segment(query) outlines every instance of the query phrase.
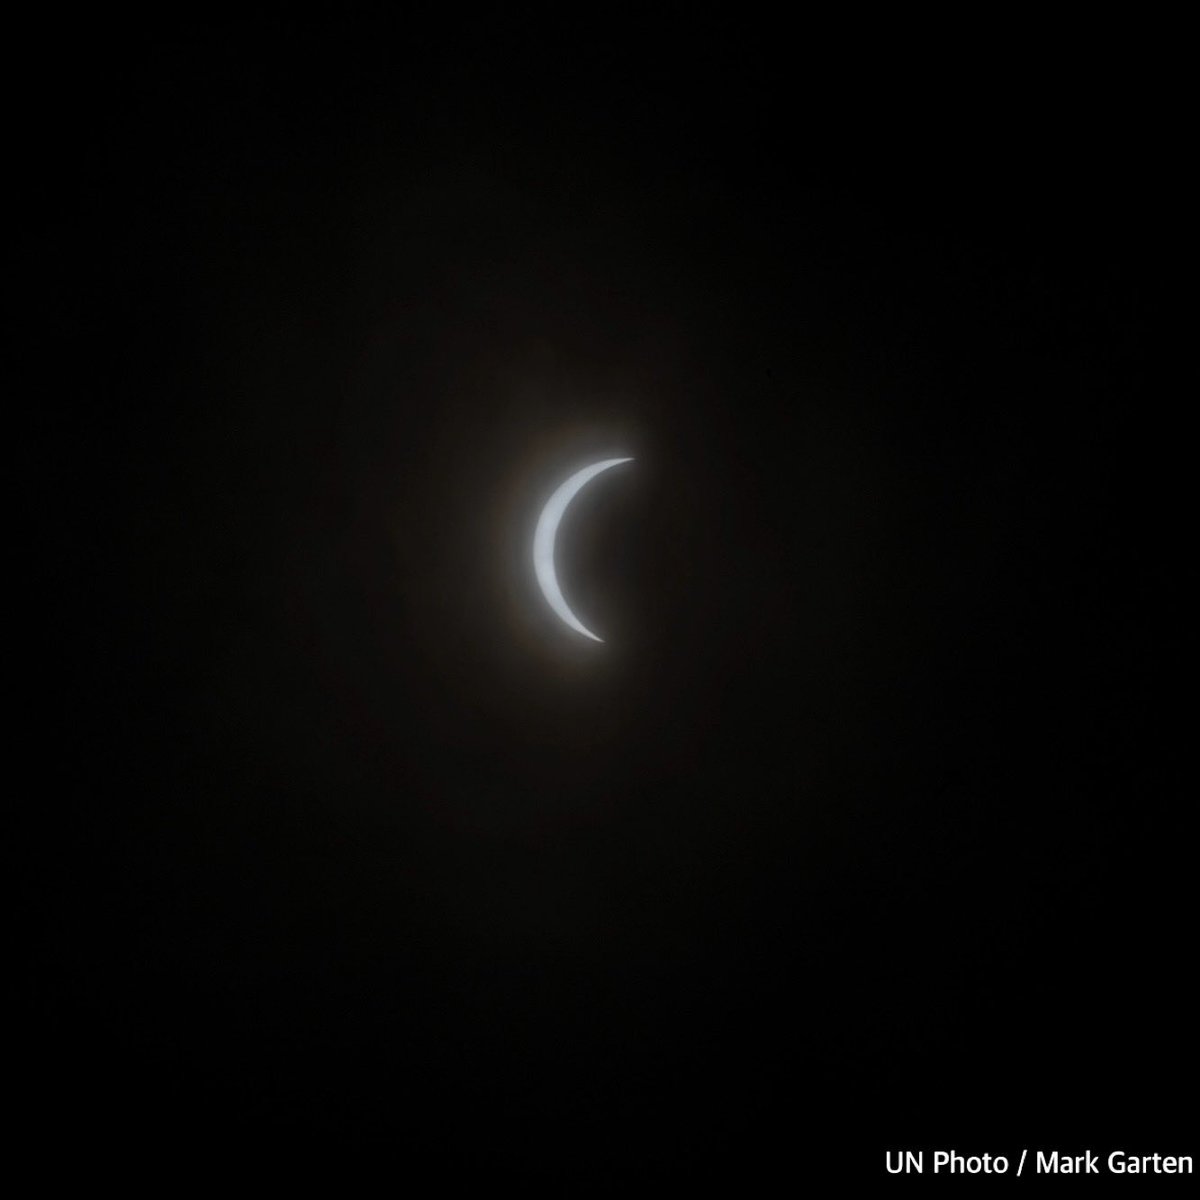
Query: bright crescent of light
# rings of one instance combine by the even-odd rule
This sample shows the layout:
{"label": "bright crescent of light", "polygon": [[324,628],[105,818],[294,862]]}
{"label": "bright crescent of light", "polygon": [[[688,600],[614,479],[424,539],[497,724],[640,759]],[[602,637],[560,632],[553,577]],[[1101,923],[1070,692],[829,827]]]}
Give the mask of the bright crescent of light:
{"label": "bright crescent of light", "polygon": [[632,458],[614,458],[599,462],[579,470],[558,487],[546,504],[538,520],[533,543],[533,558],[537,580],[546,599],[557,615],[572,629],[598,642],[603,640],[586,628],[578,619],[567,604],[558,582],[554,558],[555,543],[558,527],[568,505],[575,496],[588,482],[601,473],[617,465],[632,461]]}

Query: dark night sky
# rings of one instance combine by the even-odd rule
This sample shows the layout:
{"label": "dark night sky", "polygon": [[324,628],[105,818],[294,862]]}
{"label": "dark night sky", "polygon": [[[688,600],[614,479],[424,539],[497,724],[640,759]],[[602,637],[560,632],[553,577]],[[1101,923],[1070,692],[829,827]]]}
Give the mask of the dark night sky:
{"label": "dark night sky", "polygon": [[[1177,634],[1185,536],[1174,419],[1150,370],[1151,312],[1163,293],[1168,143],[1149,91],[1054,59],[971,90],[974,60],[940,80],[848,62],[714,25],[565,59],[543,26],[441,33],[397,25],[333,50],[324,31],[271,24],[150,32],[105,29],[113,51],[57,94],[74,130],[39,251],[62,283],[40,310],[50,337],[39,484],[54,531],[45,544],[55,735],[36,790],[50,829],[33,859],[39,959],[28,986],[43,1066],[28,1087],[28,1115],[47,1146],[120,1154],[129,1137],[181,1152],[286,1143],[291,1163],[352,1133],[402,1163],[433,1153],[484,1172],[733,1171],[744,1183],[781,1167],[881,1179],[884,1148],[949,1146],[1011,1154],[1028,1144],[1186,1153],[1170,1081],[1195,1075],[1183,955],[1191,859],[1180,711],[1169,679],[1195,639]],[[567,592],[607,644],[583,645],[543,610],[526,563],[538,504],[575,465],[615,452],[637,457],[582,498],[563,527]]]}

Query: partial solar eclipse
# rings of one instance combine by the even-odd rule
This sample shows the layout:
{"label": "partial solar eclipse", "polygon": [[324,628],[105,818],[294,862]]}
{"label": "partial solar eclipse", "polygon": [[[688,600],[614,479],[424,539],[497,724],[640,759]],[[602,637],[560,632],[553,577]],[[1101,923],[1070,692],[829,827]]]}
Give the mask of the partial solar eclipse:
{"label": "partial solar eclipse", "polygon": [[558,617],[571,629],[599,643],[603,640],[584,626],[566,602],[558,580],[555,563],[555,545],[558,528],[567,507],[583,487],[596,476],[616,466],[634,460],[627,457],[604,460],[583,468],[573,474],[554,491],[539,516],[533,543],[533,562],[538,583],[545,598]]}

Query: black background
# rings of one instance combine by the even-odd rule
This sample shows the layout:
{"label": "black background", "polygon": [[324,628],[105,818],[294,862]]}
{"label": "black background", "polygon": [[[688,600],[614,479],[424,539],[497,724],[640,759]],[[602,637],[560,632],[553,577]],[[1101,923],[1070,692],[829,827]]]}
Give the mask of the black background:
{"label": "black background", "polygon": [[[385,1155],[402,1181],[415,1162],[573,1184],[609,1171],[882,1178],[884,1148],[1190,1150],[1175,1087],[1194,1076],[1187,964],[1191,855],[1180,692],[1192,639],[1179,622],[1187,540],[1177,409],[1149,368],[1171,254],[1170,72],[1134,42],[1048,47],[1043,29],[1000,48],[964,31],[936,74],[888,44],[831,50],[824,34],[681,17],[658,27],[591,13],[552,29],[532,15],[436,29],[408,12],[355,35],[287,22],[86,31],[44,100],[65,122],[42,174],[47,230],[30,243],[46,274],[39,445],[23,482],[46,502],[47,723],[54,729],[29,803],[50,825],[30,857],[38,965],[27,977],[36,1065],[21,1093],[38,1145],[88,1164],[97,1153],[189,1170],[257,1150],[294,1169],[347,1140]],[[583,644],[543,609],[526,561],[538,504],[578,464],[625,452],[637,461],[597,482],[563,525],[567,593],[606,644]]]}

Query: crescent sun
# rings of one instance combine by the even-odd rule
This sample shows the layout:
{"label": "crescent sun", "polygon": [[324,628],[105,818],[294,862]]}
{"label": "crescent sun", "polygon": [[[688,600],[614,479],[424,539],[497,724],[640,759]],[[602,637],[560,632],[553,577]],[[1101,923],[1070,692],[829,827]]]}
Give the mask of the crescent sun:
{"label": "crescent sun", "polygon": [[564,597],[558,581],[554,558],[555,542],[559,524],[569,503],[587,483],[601,473],[613,467],[633,460],[627,457],[604,460],[583,468],[573,474],[554,491],[539,516],[533,543],[533,560],[538,583],[545,598],[558,617],[573,630],[599,643],[603,640],[584,626],[571,610]]}

